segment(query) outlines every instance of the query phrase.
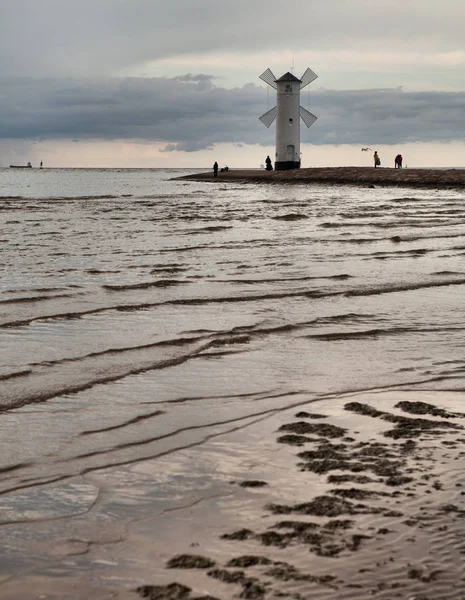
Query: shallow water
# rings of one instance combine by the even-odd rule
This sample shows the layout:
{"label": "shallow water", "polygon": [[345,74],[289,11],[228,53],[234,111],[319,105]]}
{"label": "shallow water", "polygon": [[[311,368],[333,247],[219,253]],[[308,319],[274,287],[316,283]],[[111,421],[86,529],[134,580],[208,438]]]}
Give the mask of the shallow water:
{"label": "shallow water", "polygon": [[[213,496],[208,460],[181,469],[175,458],[187,448],[199,448],[213,436],[221,440],[229,431],[246,437],[247,427],[294,405],[368,389],[463,390],[465,381],[464,317],[465,193],[451,190],[373,189],[347,187],[215,184],[171,180],[188,170],[0,170],[0,235],[2,254],[0,269],[0,519],[2,530],[0,580],[20,579],[25,571],[74,578],[79,571],[78,563],[56,566],[56,556],[69,556],[42,543],[48,535],[58,549],[64,538],[77,548],[91,535],[124,543],[127,523],[153,518],[190,493],[201,498],[203,487]],[[225,443],[224,460],[227,465],[229,444]],[[178,465],[171,472],[165,461]],[[157,460],[164,478],[157,476]]]}

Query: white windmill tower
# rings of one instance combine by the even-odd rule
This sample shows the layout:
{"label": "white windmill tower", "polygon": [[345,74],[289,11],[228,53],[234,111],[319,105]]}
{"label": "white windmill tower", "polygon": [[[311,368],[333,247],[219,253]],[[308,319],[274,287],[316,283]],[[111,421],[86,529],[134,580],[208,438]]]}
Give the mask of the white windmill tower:
{"label": "white windmill tower", "polygon": [[277,105],[259,118],[268,129],[276,118],[276,149],[275,170],[283,170],[300,168],[300,119],[301,117],[308,129],[318,118],[300,105],[300,91],[317,78],[316,74],[308,67],[300,80],[289,72],[277,79],[269,68],[261,74],[260,78],[277,91]]}

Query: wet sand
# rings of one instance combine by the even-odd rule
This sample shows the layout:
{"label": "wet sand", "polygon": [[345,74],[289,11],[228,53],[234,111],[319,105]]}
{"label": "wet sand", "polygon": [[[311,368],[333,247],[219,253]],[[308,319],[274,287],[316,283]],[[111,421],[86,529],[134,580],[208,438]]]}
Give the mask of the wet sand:
{"label": "wet sand", "polygon": [[[57,566],[2,583],[2,599],[15,600],[24,597],[24,589],[39,589],[43,598],[142,598],[173,600],[304,598],[358,600],[372,597],[381,599],[462,600],[465,588],[465,577],[463,572],[465,495],[464,459],[465,419],[461,393],[448,392],[374,391],[301,404],[251,424],[240,436],[234,432],[151,465],[148,461],[136,467],[140,472],[175,473],[210,470],[209,484],[202,490],[193,485],[189,498],[174,495],[163,510],[125,527],[124,531],[109,530],[98,540],[75,538],[56,546]],[[75,565],[73,578],[59,576],[64,566]]]}
{"label": "wet sand", "polygon": [[465,212],[463,191],[320,185],[249,185],[172,180],[188,170],[34,171],[20,174],[4,170],[2,288],[0,292],[0,413],[2,420],[0,476],[0,599],[94,600],[150,597],[178,599],[211,598],[366,599],[464,600],[463,557],[465,368],[463,311]]}
{"label": "wet sand", "polygon": [[232,169],[227,172],[219,172],[216,180],[211,172],[192,174],[180,178],[197,181],[239,181],[247,183],[265,183],[278,184],[283,183],[306,184],[331,184],[373,186],[383,186],[450,189],[465,189],[465,170],[459,169],[438,170],[434,169],[406,169],[359,167],[327,167],[323,168],[306,168],[284,171],[247,170],[243,169],[236,170]]}
{"label": "wet sand", "polygon": [[[229,481],[244,504],[261,503],[254,520],[238,511],[231,521],[231,505],[225,513],[223,522],[214,514],[212,522],[222,544],[215,546],[199,533],[185,543],[183,551],[169,557],[153,578],[136,589],[140,597],[177,599],[210,598],[290,598],[346,599],[375,598],[461,599],[465,594],[463,524],[465,514],[463,465],[465,453],[462,448],[465,437],[465,414],[460,411],[460,396],[452,394],[397,392],[374,392],[338,398],[331,402],[316,402],[279,418],[272,436],[280,450],[273,475],[269,465],[252,464],[247,478]],[[197,526],[209,530],[208,519]],[[284,473],[288,460],[295,466]]]}

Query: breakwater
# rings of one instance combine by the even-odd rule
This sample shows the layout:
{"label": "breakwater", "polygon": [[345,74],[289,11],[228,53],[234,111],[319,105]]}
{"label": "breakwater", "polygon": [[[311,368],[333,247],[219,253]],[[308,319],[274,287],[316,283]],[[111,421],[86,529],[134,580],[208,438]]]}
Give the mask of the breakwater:
{"label": "breakwater", "polygon": [[219,172],[216,180],[211,171],[184,176],[183,179],[199,181],[239,181],[251,183],[264,183],[279,184],[283,183],[304,184],[333,184],[371,186],[415,187],[448,189],[459,188],[465,188],[465,169],[404,169],[361,167],[325,167],[321,168],[306,168],[284,171],[271,171],[248,169],[231,169],[225,172]]}

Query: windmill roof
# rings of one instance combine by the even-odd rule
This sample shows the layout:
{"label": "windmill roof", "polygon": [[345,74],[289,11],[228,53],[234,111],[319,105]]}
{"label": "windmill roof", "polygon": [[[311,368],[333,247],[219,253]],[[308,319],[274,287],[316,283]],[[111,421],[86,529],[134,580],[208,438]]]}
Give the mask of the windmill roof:
{"label": "windmill roof", "polygon": [[283,76],[276,80],[278,82],[291,81],[296,82],[300,82],[301,80],[294,76],[292,73],[288,72],[283,75]]}

